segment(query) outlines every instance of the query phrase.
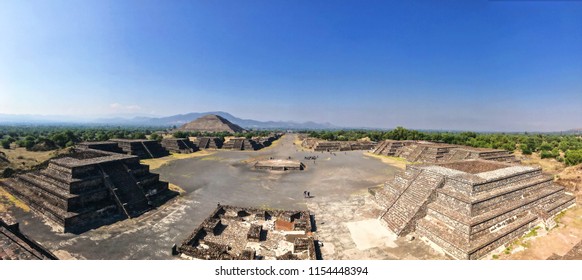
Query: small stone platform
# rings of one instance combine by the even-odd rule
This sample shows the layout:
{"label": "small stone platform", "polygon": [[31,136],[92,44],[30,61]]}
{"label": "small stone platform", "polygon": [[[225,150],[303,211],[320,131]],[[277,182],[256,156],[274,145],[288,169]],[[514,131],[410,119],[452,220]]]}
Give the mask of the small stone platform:
{"label": "small stone platform", "polygon": [[300,170],[304,170],[305,165],[299,161],[289,160],[275,159],[270,160],[266,160],[258,161],[252,166],[256,169],[261,170],[274,170],[279,171]]}

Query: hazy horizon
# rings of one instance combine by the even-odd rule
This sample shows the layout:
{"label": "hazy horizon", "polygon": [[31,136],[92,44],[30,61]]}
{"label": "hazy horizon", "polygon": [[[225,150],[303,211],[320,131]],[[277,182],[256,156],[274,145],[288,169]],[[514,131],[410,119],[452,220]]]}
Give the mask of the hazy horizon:
{"label": "hazy horizon", "polygon": [[393,128],[397,126],[418,129],[489,131],[560,131],[582,127],[582,2],[576,1],[414,1],[401,2],[314,1],[170,1],[166,2],[144,1],[5,1],[0,4],[0,114],[62,116],[78,119],[143,116],[168,116],[193,112],[223,111],[244,119],[327,123],[347,127]]}

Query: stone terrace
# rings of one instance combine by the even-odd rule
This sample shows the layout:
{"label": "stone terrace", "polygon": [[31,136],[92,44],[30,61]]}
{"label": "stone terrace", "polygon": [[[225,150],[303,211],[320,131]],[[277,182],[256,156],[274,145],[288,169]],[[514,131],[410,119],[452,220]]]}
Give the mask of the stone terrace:
{"label": "stone terrace", "polygon": [[314,240],[312,234],[311,218],[308,211],[296,211],[270,210],[219,205],[211,214],[181,245],[177,251],[187,258],[217,260],[224,259],[228,260],[239,259],[253,260],[262,259],[268,260],[283,259],[316,259]]}
{"label": "stone terrace", "polygon": [[520,236],[538,224],[543,223],[549,228],[555,225],[552,218],[555,214],[575,204],[575,198],[565,193],[564,188],[553,183],[552,178],[543,174],[539,168],[480,160],[467,160],[443,164],[423,165],[408,165],[405,171],[399,174],[381,190],[375,192],[375,199],[385,210],[379,218],[395,233],[402,236],[414,231],[423,236],[457,259],[477,259]]}
{"label": "stone terrace", "polygon": [[170,198],[175,193],[168,190],[168,183],[159,181],[159,175],[150,173],[148,165],[140,165],[138,157],[90,149],[77,151],[65,157],[49,160],[47,168],[40,170],[18,175],[14,178],[0,182],[1,186],[62,228],[64,232],[79,232],[127,217],[135,217]]}

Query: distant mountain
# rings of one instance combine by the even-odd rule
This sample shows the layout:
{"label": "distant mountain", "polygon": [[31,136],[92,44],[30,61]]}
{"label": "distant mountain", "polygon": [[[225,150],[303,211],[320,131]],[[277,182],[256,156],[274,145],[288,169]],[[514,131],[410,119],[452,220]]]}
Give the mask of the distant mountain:
{"label": "distant mountain", "polygon": [[157,126],[174,126],[179,127],[194,120],[207,115],[217,115],[224,118],[233,123],[247,129],[335,129],[340,127],[327,123],[303,122],[305,123],[278,121],[259,121],[248,119],[244,119],[238,118],[228,113],[220,111],[216,111],[214,112],[192,113],[175,115],[166,117],[155,118],[147,117],[136,117],[129,119],[117,118],[103,119],[99,119],[94,122],[106,124],[144,125]]}
{"label": "distant mountain", "polygon": [[564,130],[564,134],[569,134],[582,135],[582,128],[575,128],[577,129],[572,129],[565,131]]}
{"label": "distant mountain", "polygon": [[226,132],[235,133],[244,132],[243,128],[237,125],[232,123],[226,119],[220,116],[211,114],[210,115],[206,115],[181,126],[178,130],[185,131],[213,132]]}

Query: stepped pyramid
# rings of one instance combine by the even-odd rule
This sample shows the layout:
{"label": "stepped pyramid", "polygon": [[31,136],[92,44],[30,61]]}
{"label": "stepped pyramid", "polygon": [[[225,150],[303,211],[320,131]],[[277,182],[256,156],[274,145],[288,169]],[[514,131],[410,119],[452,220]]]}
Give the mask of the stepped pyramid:
{"label": "stepped pyramid", "polygon": [[206,115],[188,123],[180,127],[178,130],[183,131],[188,131],[211,132],[224,132],[237,133],[242,132],[245,130],[237,125],[232,123],[226,119],[220,116],[216,115]]}
{"label": "stepped pyramid", "polygon": [[76,151],[64,157],[48,160],[48,166],[44,169],[18,175],[14,178],[0,182],[0,186],[46,217],[62,227],[64,232],[79,232],[117,220],[136,217],[170,198],[174,193],[168,189],[168,183],[159,180],[159,175],[150,173],[147,165],[140,164],[138,157],[97,150],[87,149]]}
{"label": "stepped pyramid", "polygon": [[387,183],[383,189],[376,192],[375,199],[385,209],[380,218],[387,227],[398,235],[402,236],[414,231],[440,247],[451,256],[458,259],[479,259],[491,251],[514,240],[541,222],[550,229],[553,225],[553,215],[575,204],[575,197],[565,193],[564,188],[553,183],[552,177],[542,174],[541,168],[484,160],[465,160],[440,164],[408,165],[405,171],[396,175],[393,181]]}

